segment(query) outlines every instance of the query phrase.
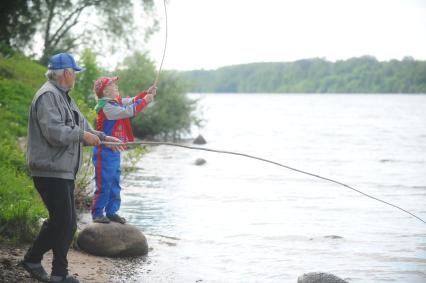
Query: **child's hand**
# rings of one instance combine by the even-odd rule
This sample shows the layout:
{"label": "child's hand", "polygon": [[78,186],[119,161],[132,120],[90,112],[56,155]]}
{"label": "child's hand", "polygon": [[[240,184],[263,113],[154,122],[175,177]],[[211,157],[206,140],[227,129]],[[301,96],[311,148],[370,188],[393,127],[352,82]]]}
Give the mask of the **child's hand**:
{"label": "child's hand", "polygon": [[154,99],[154,95],[150,93],[148,93],[144,98],[148,104],[152,102]]}
{"label": "child's hand", "polygon": [[157,88],[154,84],[153,86],[149,87],[147,91],[148,94],[152,94],[154,97],[156,94]]}

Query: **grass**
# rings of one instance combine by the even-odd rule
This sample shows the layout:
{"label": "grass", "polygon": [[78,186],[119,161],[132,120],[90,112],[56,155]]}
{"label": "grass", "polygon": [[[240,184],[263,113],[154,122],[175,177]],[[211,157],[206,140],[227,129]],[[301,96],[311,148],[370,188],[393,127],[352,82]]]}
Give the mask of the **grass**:
{"label": "grass", "polygon": [[47,217],[47,213],[38,195],[28,174],[24,153],[19,147],[18,138],[26,135],[28,110],[33,96],[36,90],[44,81],[44,68],[38,64],[22,56],[16,55],[8,58],[0,57],[0,129],[2,134],[0,138],[0,242],[24,242],[32,240],[38,231],[40,218]]}

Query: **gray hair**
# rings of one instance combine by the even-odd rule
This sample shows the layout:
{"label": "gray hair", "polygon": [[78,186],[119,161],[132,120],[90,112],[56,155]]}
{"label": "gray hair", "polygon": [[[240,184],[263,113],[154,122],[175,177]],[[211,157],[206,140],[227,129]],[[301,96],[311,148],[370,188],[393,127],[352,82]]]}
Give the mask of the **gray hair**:
{"label": "gray hair", "polygon": [[[45,76],[50,80],[57,81],[58,79],[64,75],[64,70],[66,69],[56,69],[54,70],[50,69],[49,68],[45,74]],[[68,68],[65,70],[73,70],[72,68]]]}

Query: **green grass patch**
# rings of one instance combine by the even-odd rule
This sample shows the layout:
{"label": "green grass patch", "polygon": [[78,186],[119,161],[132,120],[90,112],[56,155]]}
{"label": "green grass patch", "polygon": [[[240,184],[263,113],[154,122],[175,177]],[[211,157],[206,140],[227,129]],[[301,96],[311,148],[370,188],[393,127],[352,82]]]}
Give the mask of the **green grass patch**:
{"label": "green grass patch", "polygon": [[16,55],[7,58],[0,56],[0,129],[2,134],[0,138],[0,242],[24,242],[33,240],[38,231],[40,219],[47,216],[47,212],[28,174],[24,153],[18,143],[18,137],[26,136],[28,114],[32,99],[37,88],[41,86],[44,80],[44,67],[20,55]]}
{"label": "green grass patch", "polygon": [[0,141],[0,242],[26,242],[31,240],[35,237],[39,227],[39,219],[43,217],[47,217],[47,213],[38,194],[34,188],[31,178],[27,174],[24,155],[13,138],[2,138]]}

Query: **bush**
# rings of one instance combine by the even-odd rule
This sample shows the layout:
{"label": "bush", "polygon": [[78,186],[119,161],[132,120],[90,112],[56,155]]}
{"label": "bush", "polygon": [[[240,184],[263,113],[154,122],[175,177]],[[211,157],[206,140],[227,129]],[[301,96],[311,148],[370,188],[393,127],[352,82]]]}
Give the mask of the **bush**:
{"label": "bush", "polygon": [[81,64],[84,69],[85,70],[77,75],[75,89],[80,95],[81,93],[80,98],[84,100],[87,105],[93,109],[96,104],[95,97],[93,93],[93,86],[94,82],[100,75],[102,71],[101,70],[97,63],[96,56],[90,49],[85,49],[81,57]]}
{"label": "bush", "polygon": [[38,230],[38,220],[48,215],[27,173],[24,155],[13,138],[3,137],[0,141],[0,236],[0,241],[24,242],[33,239]]}

